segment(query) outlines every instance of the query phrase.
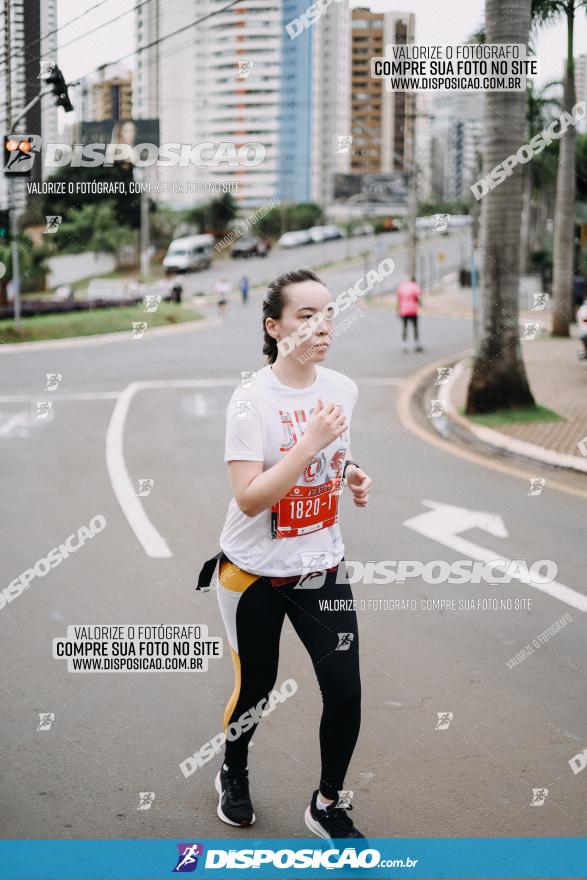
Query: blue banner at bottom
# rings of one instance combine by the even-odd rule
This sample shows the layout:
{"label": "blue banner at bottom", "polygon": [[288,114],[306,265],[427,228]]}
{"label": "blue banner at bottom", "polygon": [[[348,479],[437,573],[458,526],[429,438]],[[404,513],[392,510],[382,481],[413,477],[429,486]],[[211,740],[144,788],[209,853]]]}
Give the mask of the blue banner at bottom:
{"label": "blue banner at bottom", "polygon": [[158,880],[184,874],[197,878],[250,878],[342,878],[451,878],[585,878],[587,874],[587,838],[531,838],[435,838],[348,840],[327,841],[314,838],[245,839],[77,840],[28,840],[0,841],[1,880]]}

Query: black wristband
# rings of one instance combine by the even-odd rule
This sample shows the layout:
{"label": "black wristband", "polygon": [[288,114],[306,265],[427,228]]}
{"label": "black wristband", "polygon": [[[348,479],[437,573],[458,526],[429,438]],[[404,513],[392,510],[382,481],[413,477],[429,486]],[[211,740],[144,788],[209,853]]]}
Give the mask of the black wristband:
{"label": "black wristband", "polygon": [[343,468],[342,477],[343,482],[345,479],[346,470],[349,465],[353,465],[358,468],[361,467],[355,461],[348,459],[350,460],[346,460]]}

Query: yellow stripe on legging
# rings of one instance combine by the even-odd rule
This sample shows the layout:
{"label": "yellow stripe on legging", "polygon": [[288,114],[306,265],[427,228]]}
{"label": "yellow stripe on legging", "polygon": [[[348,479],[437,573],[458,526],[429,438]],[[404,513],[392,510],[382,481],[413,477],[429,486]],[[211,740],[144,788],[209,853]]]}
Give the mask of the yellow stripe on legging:
{"label": "yellow stripe on legging", "polygon": [[231,652],[235,673],[235,682],[234,689],[224,712],[224,730],[226,730],[231,716],[235,708],[240,694],[241,684],[241,677],[240,658],[237,652],[231,648]]}
{"label": "yellow stripe on legging", "polygon": [[219,579],[223,586],[228,589],[235,592],[243,592],[252,583],[259,578],[259,575],[252,574],[241,569],[239,567],[227,560],[222,560],[219,567]]}
{"label": "yellow stripe on legging", "polygon": [[[259,576],[246,572],[228,560],[221,560],[219,567],[219,579],[222,586],[231,591],[243,593]],[[224,729],[226,730],[231,716],[237,703],[240,694],[241,684],[241,677],[240,658],[237,652],[231,646],[231,652],[235,673],[235,686],[224,713]]]}

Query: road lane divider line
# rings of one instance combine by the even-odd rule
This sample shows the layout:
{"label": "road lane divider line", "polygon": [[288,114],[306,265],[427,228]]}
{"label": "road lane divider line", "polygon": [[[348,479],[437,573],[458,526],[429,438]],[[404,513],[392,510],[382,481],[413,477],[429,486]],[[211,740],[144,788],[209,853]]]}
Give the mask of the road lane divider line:
{"label": "road lane divider line", "polygon": [[235,388],[235,378],[228,379],[184,380],[155,380],[132,382],[119,393],[106,433],[105,444],[106,464],[114,493],[131,529],[148,556],[152,558],[171,558],[173,554],[166,540],[150,520],[146,513],[129,475],[124,456],[124,433],[127,416],[134,397],[138,391],[171,388],[196,388],[219,387]]}
{"label": "road lane divider line", "polygon": [[53,401],[64,402],[92,400],[98,400],[102,399],[107,400],[116,399],[120,396],[120,391],[73,392],[69,393],[62,393],[43,390],[35,394],[0,395],[0,404],[6,403],[33,402],[50,397]]}
{"label": "road lane divider line", "polygon": [[26,409],[18,412],[8,419],[4,424],[0,426],[0,437],[10,437],[12,430],[16,428],[30,425],[30,413]]}
{"label": "road lane divider line", "polygon": [[[178,388],[202,389],[223,387],[234,390],[237,381],[233,378],[148,380],[133,382],[117,393],[116,401],[107,430],[105,443],[107,468],[114,493],[131,529],[148,556],[152,558],[171,558],[173,554],[166,540],[150,520],[146,513],[129,475],[124,455],[124,434],[126,419],[133,399],[139,391]],[[363,377],[358,381],[362,384],[402,386],[407,380],[397,377]],[[203,415],[206,407],[201,395],[197,407],[197,414]]]}
{"label": "road lane divider line", "polygon": [[127,470],[124,455],[124,432],[126,419],[133,397],[139,389],[139,383],[131,383],[122,391],[115,404],[106,434],[105,445],[107,467],[114,493],[130,527],[148,556],[152,558],[169,558],[173,555],[166,541],[149,519],[135,490]]}

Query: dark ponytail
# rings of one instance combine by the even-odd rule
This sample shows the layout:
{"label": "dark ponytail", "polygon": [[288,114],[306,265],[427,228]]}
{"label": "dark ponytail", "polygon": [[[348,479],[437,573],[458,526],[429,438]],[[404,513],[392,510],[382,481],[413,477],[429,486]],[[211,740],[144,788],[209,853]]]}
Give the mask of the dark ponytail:
{"label": "dark ponytail", "polygon": [[262,304],[263,332],[264,336],[263,353],[271,364],[275,362],[278,353],[277,340],[270,335],[266,328],[266,319],[280,320],[287,301],[286,288],[291,285],[311,280],[323,284],[322,280],[311,270],[303,268],[282,274],[269,284]]}

